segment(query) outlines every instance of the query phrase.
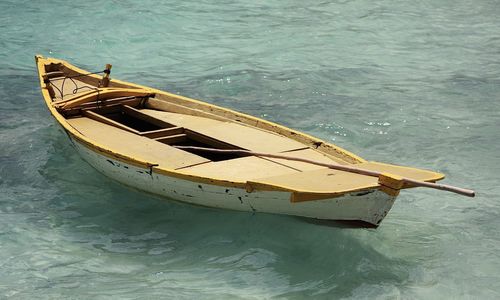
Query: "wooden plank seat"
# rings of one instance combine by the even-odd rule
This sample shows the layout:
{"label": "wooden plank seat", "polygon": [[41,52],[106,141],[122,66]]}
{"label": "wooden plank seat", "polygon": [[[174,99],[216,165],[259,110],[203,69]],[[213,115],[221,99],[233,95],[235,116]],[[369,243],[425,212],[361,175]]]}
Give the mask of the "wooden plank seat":
{"label": "wooden plank seat", "polygon": [[79,132],[94,142],[98,145],[117,153],[119,153],[128,157],[135,158],[169,169],[174,169],[183,168],[211,161],[202,157],[173,147],[146,137],[130,132],[121,129],[86,117],[67,119],[67,122]]}
{"label": "wooden plank seat", "polygon": [[60,109],[70,109],[81,105],[85,103],[98,101],[99,100],[112,99],[112,98],[133,96],[138,97],[147,97],[154,94],[151,91],[143,89],[119,88],[98,88],[85,92],[79,93],[74,96],[67,99],[57,101],[52,103],[52,105]]}
{"label": "wooden plank seat", "polygon": [[184,128],[180,127],[171,127],[169,128],[165,128],[143,132],[139,132],[139,135],[153,139],[158,139],[164,137],[181,134],[184,133]]}
{"label": "wooden plank seat", "polygon": [[158,110],[150,109],[141,109],[140,111],[144,114],[148,115],[157,119],[163,120],[170,123],[180,127],[188,128],[194,131],[202,130],[203,128],[217,125],[221,123],[221,121],[216,120],[202,117],[183,114],[162,111]]}
{"label": "wooden plank seat", "polygon": [[53,71],[51,72],[47,72],[46,75],[48,79],[57,78],[63,78],[65,77],[65,73],[61,71]]}
{"label": "wooden plank seat", "polygon": [[[132,116],[136,118],[151,123],[161,128],[147,131],[140,131],[100,114],[90,110],[86,110],[82,111],[82,115],[89,118],[115,127],[138,135],[152,139],[158,140],[163,142],[170,141],[167,139],[163,139],[163,138],[172,136],[177,135],[184,134],[185,129],[181,127],[174,126],[161,120],[157,120],[147,115],[144,115],[137,110],[131,107],[125,106],[120,106],[121,110],[117,111],[117,113],[123,112],[126,113],[131,113]],[[173,138],[171,141],[174,142]]]}
{"label": "wooden plank seat", "polygon": [[144,101],[144,97],[127,96],[129,97],[119,97],[115,98],[89,102],[64,110],[64,116],[69,117],[79,115],[88,110],[101,114],[106,114],[115,113],[123,110],[122,106],[127,105],[133,107],[139,106]]}
{"label": "wooden plank seat", "polygon": [[300,171],[259,157],[251,156],[207,163],[188,167],[181,169],[182,173],[211,178],[215,178],[221,180],[246,183],[248,180],[257,179],[263,177],[268,177],[282,175],[289,175],[297,173]]}
{"label": "wooden plank seat", "polygon": [[141,109],[140,112],[165,121],[174,125],[188,129],[235,146],[239,148],[260,152],[276,153],[288,151],[292,151],[302,149],[307,149],[308,146],[291,139],[266,131],[252,127],[230,122],[226,122],[202,117],[148,109]]}

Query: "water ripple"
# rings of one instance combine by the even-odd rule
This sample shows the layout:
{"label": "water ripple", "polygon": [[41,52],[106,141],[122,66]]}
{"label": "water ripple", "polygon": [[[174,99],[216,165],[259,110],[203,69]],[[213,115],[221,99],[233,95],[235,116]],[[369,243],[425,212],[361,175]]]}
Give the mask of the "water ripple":
{"label": "water ripple", "polygon": [[[0,298],[83,299],[153,299],[160,298],[249,299],[470,298],[493,299],[500,297],[500,242],[497,231],[499,225],[500,121],[498,98],[500,91],[499,5],[491,1],[448,2],[440,1],[395,2],[391,1],[170,1],[4,1],[0,5]],[[113,63],[112,76],[168,90],[269,119],[334,142],[370,160],[391,162],[446,172],[449,182],[478,189],[478,200],[468,201],[449,194],[425,190],[403,191],[392,211],[378,230],[356,230],[311,224],[291,217],[229,212],[170,202],[123,187],[97,173],[77,156],[67,139],[48,114],[40,95],[33,57],[35,53],[67,59],[87,70],[100,70],[105,63]]]}

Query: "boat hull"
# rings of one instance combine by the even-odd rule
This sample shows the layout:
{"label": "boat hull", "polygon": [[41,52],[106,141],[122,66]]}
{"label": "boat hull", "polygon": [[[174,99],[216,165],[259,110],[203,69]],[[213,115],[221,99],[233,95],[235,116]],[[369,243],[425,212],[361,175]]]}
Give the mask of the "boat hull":
{"label": "boat hull", "polygon": [[334,198],[294,203],[290,201],[291,193],[284,191],[256,191],[248,192],[242,188],[224,186],[197,182],[162,174],[156,173],[153,168],[141,167],[117,157],[112,157],[86,145],[75,138],[68,132],[69,137],[80,156],[101,173],[125,185],[167,198],[196,205],[241,211],[269,213],[291,215],[324,220],[338,220],[361,221],[378,226],[391,208],[396,198],[376,189],[363,192],[350,193]]}

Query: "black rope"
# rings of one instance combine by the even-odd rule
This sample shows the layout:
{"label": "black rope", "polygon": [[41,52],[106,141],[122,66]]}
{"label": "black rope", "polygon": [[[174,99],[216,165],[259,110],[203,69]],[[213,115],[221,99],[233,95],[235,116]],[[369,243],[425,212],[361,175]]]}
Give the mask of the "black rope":
{"label": "black rope", "polygon": [[48,81],[48,85],[49,83],[53,88],[57,89],[61,96],[61,99],[63,99],[63,92],[56,86],[51,83],[49,79]]}
{"label": "black rope", "polygon": [[98,92],[98,96],[97,101],[99,100],[99,89],[98,87],[88,86],[89,85],[81,86],[79,87],[77,83],[72,79],[74,78],[83,77],[95,74],[102,74],[100,73],[110,74],[110,70],[105,70],[101,71],[98,71],[84,74],[80,74],[71,76],[64,76],[64,78],[57,78],[53,80],[63,80],[62,84],[60,89],[52,83],[50,79],[46,80],[49,81],[44,83],[49,83],[52,87],[56,88],[59,93],[61,97],[61,99],[63,99],[65,95],[63,93],[65,84],[67,79],[71,80],[75,87],[75,89],[73,89],[72,94],[76,94],[79,90],[86,89],[95,90]]}

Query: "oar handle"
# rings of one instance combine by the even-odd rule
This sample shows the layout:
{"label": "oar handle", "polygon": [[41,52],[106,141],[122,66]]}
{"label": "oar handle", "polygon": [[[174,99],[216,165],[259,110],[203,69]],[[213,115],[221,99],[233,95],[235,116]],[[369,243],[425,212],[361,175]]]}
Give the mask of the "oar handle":
{"label": "oar handle", "polygon": [[402,179],[407,183],[415,186],[426,187],[441,190],[447,191],[451,192],[470,197],[475,197],[475,192],[472,190],[453,186],[444,184],[440,184],[428,182],[414,180],[406,178]]}

